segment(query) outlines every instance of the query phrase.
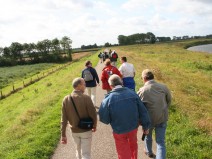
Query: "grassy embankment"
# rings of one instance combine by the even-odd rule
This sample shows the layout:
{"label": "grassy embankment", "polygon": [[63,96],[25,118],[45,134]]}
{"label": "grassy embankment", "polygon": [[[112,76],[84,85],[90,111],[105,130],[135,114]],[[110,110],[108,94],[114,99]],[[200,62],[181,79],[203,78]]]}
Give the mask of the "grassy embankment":
{"label": "grassy embankment", "polygon": [[212,81],[212,54],[188,51],[184,49],[185,46],[197,41],[186,41],[184,42],[178,42],[149,45],[135,45],[112,48],[116,50],[119,54],[119,56],[127,56],[129,62],[134,64],[137,73],[135,78],[137,85],[136,89],[138,90],[143,84],[140,78],[142,70],[148,68],[153,69],[158,81],[166,84],[171,90],[173,98],[173,101],[169,111],[170,113],[170,118],[168,123],[167,136],[166,135],[167,143],[167,158],[192,159],[210,159],[212,155],[211,147],[212,149]]}
{"label": "grassy embankment", "polygon": [[[0,159],[41,159],[48,158],[53,152],[59,140],[60,136],[60,119],[61,103],[64,96],[68,94],[72,91],[71,85],[71,81],[76,77],[81,75],[81,71],[84,67],[84,61],[88,58],[84,58],[76,62],[75,62],[69,66],[53,74],[52,74],[30,86],[0,101],[0,117],[1,121],[0,126]],[[93,62],[94,65],[98,62],[97,53],[89,57]]]}
{"label": "grassy embankment", "polygon": [[[182,48],[190,42],[182,42],[178,43],[170,43],[150,45],[135,45],[110,48],[116,50],[120,56],[127,55],[129,62],[134,64],[137,72],[136,79],[137,89],[143,85],[140,79],[140,76],[143,69],[148,68],[154,69],[157,80],[161,82],[166,83],[172,92],[173,98],[173,102],[170,108],[170,119],[168,123],[167,136],[167,158],[177,158],[181,159],[194,158],[202,158],[206,159],[212,157],[211,146],[212,141],[211,132],[211,110],[212,85],[211,87],[212,75],[211,67],[212,61],[212,54],[198,53],[185,50]],[[84,60],[78,61],[57,73],[53,74],[9,97],[0,101],[0,118],[2,122],[0,124],[0,158],[10,159],[15,158],[49,158],[55,147],[59,139],[60,109],[62,98],[72,90],[70,84],[73,78],[80,75],[80,71],[83,67]],[[97,60],[97,54],[90,58],[94,64]]]}

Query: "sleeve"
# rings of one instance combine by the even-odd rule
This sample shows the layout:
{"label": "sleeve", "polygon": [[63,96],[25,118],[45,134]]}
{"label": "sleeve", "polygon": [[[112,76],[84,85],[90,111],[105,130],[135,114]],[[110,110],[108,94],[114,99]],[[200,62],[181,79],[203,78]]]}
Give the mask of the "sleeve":
{"label": "sleeve", "polygon": [[103,100],[103,101],[100,106],[99,113],[99,118],[101,122],[105,124],[109,124],[111,122],[110,119],[109,107],[108,106],[107,101]]}
{"label": "sleeve", "polygon": [[105,76],[105,70],[103,70],[101,76],[101,80],[103,84],[106,80],[106,76],[105,78],[106,74]]}
{"label": "sleeve", "polygon": [[89,117],[91,117],[92,118],[94,123],[94,127],[98,126],[97,125],[97,115],[96,110],[90,97],[88,95],[87,100],[87,105],[88,103],[87,108]]}
{"label": "sleeve", "polygon": [[166,95],[166,99],[168,107],[171,105],[171,99],[172,101],[171,96],[171,94],[169,89],[165,86],[166,92],[167,92]]}
{"label": "sleeve", "polygon": [[81,74],[81,78],[85,78],[83,76],[84,69]]}
{"label": "sleeve", "polygon": [[150,128],[150,124],[151,124],[149,115],[147,110],[145,106],[139,97],[137,99],[138,110],[139,112],[139,120],[144,130],[146,130]]}
{"label": "sleeve", "polygon": [[115,72],[113,72],[122,78],[122,75],[119,70],[115,67],[113,68],[115,68]]}
{"label": "sleeve", "polygon": [[62,105],[62,109],[61,114],[62,112],[61,117],[61,135],[62,137],[66,137],[66,131],[67,123],[67,119],[65,105],[65,100],[64,98]]}
{"label": "sleeve", "polygon": [[95,69],[94,68],[94,72],[95,78],[98,84],[99,84],[99,78],[97,73]]}

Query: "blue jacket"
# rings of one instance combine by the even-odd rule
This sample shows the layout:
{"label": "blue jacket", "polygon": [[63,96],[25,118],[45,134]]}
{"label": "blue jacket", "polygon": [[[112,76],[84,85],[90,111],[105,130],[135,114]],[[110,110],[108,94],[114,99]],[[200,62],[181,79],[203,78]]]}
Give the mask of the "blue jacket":
{"label": "blue jacket", "polygon": [[98,85],[96,83],[100,84],[99,83],[99,78],[97,73],[95,69],[91,67],[89,67],[85,68],[82,72],[81,78],[82,77],[83,79],[83,73],[85,69],[86,71],[86,69],[90,70],[91,73],[93,77],[93,80],[91,81],[86,81],[85,84],[86,82],[86,87],[95,87]]}
{"label": "blue jacket", "polygon": [[113,90],[109,93],[107,94],[105,98],[102,102],[100,107],[99,112],[100,121],[106,124],[111,124],[113,131],[118,134],[121,134],[129,132],[137,128],[140,124],[142,125],[144,130],[148,129],[150,125],[150,119],[147,111],[144,105],[138,95],[132,90],[128,88],[124,87],[122,88],[118,88]]}

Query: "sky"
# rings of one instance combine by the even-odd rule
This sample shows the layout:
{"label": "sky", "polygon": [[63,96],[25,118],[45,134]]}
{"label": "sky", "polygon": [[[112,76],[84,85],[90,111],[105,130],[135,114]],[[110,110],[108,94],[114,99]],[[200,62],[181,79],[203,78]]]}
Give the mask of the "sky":
{"label": "sky", "polygon": [[0,0],[0,47],[10,46],[11,42],[28,43],[36,43],[42,40],[47,39],[51,40],[55,38],[61,39],[64,36],[68,36],[72,41],[72,47],[75,48],[92,44],[103,45],[107,42],[114,44],[118,44],[118,35],[129,35],[137,33],[144,33],[151,32],[157,36],[167,36],[171,37],[188,35],[188,36],[212,34],[212,0]]}

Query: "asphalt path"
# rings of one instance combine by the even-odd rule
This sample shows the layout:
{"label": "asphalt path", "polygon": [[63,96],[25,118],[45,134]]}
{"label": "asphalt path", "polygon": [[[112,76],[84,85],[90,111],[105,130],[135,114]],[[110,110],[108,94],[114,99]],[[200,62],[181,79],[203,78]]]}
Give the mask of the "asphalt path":
{"label": "asphalt path", "polygon": [[[97,131],[93,133],[92,140],[92,159],[118,159],[117,155],[111,127],[110,125],[106,125],[98,121],[97,126]],[[75,159],[75,149],[71,135],[71,131],[68,127],[66,131],[68,141],[66,145],[60,143],[60,141],[59,140],[58,145],[51,159]],[[139,127],[138,132],[138,159],[148,159],[148,158],[144,153],[144,143],[141,139],[142,135],[142,129],[143,128]],[[107,93],[103,89],[102,91],[101,86],[97,86],[97,93],[96,91],[97,96],[96,101],[97,99],[97,112],[102,100],[104,99],[104,95]],[[102,70],[104,66],[100,61],[96,67],[96,70],[99,76],[100,77]],[[155,149],[155,144],[154,146],[154,151]]]}

